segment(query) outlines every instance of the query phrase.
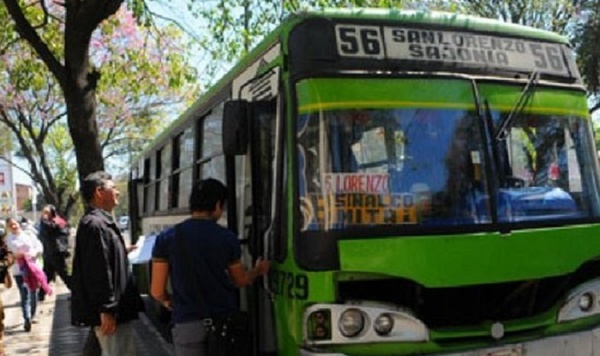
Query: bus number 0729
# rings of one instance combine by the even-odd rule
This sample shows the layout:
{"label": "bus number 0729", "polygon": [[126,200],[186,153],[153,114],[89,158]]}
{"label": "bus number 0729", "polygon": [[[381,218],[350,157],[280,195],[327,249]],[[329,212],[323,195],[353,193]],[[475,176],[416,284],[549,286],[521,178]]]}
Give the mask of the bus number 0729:
{"label": "bus number 0729", "polygon": [[284,296],[293,299],[298,299],[302,300],[307,299],[309,294],[308,277],[303,274],[298,274],[282,271],[273,271],[271,277],[271,286],[272,290],[275,294]]}

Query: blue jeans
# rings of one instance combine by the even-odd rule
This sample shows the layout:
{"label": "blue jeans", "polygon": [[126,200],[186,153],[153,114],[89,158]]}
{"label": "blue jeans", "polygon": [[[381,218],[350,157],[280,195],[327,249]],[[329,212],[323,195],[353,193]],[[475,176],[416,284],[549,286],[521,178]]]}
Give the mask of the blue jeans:
{"label": "blue jeans", "polygon": [[102,356],[136,356],[136,347],[134,337],[133,325],[130,321],[126,323],[118,324],[115,333],[111,335],[106,335],[102,334],[100,326],[96,326],[94,330],[102,351]]}
{"label": "blue jeans", "polygon": [[172,331],[173,337],[173,342],[176,356],[202,356],[206,355],[206,339],[207,337],[203,321],[191,321],[193,322],[179,323],[175,324]]}
{"label": "blue jeans", "polygon": [[31,319],[35,317],[37,305],[37,289],[31,291],[25,284],[21,275],[15,275],[14,278],[16,282],[19,289],[21,302],[21,306],[23,317],[26,322],[31,322]]}

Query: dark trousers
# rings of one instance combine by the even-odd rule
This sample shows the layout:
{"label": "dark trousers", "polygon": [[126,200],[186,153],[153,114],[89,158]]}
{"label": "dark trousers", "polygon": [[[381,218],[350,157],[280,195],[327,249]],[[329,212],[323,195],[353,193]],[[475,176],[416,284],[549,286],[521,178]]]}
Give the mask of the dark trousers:
{"label": "dark trousers", "polygon": [[82,356],[101,356],[102,352],[100,344],[94,331],[94,327],[90,327],[89,333],[84,344],[84,347],[82,352]]}
{"label": "dark trousers", "polygon": [[4,309],[1,298],[0,299],[0,355],[4,355],[4,346],[3,342],[4,328],[4,317],[5,319]]}
{"label": "dark trousers", "polygon": [[[48,281],[49,282],[55,280],[57,274],[63,281],[69,290],[71,289],[71,277],[68,273],[66,262],[66,256],[61,253],[57,253],[49,256],[44,256],[44,267],[43,269]],[[43,301],[45,294],[41,288],[39,297]]]}

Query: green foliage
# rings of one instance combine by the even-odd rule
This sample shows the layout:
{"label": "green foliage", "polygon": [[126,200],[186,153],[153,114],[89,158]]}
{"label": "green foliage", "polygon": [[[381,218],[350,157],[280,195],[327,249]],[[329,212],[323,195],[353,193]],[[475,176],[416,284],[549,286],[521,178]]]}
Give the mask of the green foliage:
{"label": "green foliage", "polygon": [[95,52],[93,58],[95,65],[101,68],[102,75],[98,84],[98,113],[97,118],[104,155],[108,159],[107,164],[118,172],[122,169],[127,169],[132,156],[141,150],[148,139],[156,136],[170,121],[172,111],[183,108],[197,95],[198,89],[196,82],[197,72],[188,64],[189,48],[184,42],[181,31],[173,25],[165,25],[160,28],[152,27],[138,27],[133,16],[135,12],[120,11],[117,15],[105,22],[98,31],[100,37],[93,41]]}
{"label": "green foliage", "polygon": [[216,2],[190,2],[190,8],[193,13],[207,22],[208,30],[200,42],[201,49],[209,54],[210,59],[206,68],[204,75],[209,81],[214,79],[215,75],[224,72],[233,63],[248,52],[254,46],[286,16],[291,12],[311,9],[361,7],[401,7],[408,1],[398,0],[292,0],[288,1],[272,0],[220,0]]}
{"label": "green foliage", "polygon": [[18,38],[18,34],[13,30],[11,25],[9,21],[8,22],[9,16],[6,7],[0,5],[0,56],[2,56],[7,50]]}
{"label": "green foliage", "polygon": [[[600,37],[600,2],[599,0],[585,2],[581,9],[582,20],[577,24],[573,38],[578,56],[577,61],[588,91],[593,97],[597,97],[600,93],[600,44],[598,40]],[[593,108],[597,109],[599,105],[594,103]]]}
{"label": "green foliage", "polygon": [[500,1],[478,0],[459,0],[455,1],[434,1],[436,7],[451,11],[498,19],[508,22],[520,24],[565,34],[567,30],[567,26],[577,14],[577,9],[576,2],[569,0],[558,0],[554,1],[540,0],[520,0]]}
{"label": "green foliage", "polygon": [[115,208],[114,215],[116,216],[129,215],[128,206],[129,208],[129,197],[127,189],[127,179],[115,179],[115,184],[120,193],[119,198],[119,205]]}
{"label": "green foliage", "polygon": [[23,203],[23,207],[22,207],[25,212],[31,212],[33,209],[33,203],[31,198],[26,200]]}
{"label": "green foliage", "polygon": [[133,14],[134,18],[135,18],[138,25],[146,27],[150,27],[152,24],[152,16],[148,9],[144,0],[126,0],[127,6]]}

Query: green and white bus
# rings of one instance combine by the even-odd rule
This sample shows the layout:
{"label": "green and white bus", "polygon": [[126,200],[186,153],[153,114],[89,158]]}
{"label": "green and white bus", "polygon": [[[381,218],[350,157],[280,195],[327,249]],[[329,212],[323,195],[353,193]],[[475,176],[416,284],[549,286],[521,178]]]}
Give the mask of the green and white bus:
{"label": "green and white bus", "polygon": [[226,183],[230,193],[225,224],[240,236],[248,266],[260,255],[273,260],[272,271],[261,284],[240,292],[241,307],[252,313],[256,354],[317,356],[370,355],[600,355],[600,191],[599,168],[584,88],[568,41],[558,34],[493,20],[448,14],[375,9],[354,9],[292,14],[146,149],[131,171],[131,223],[137,234],[150,235],[187,218],[190,188],[199,178],[214,177]]}

